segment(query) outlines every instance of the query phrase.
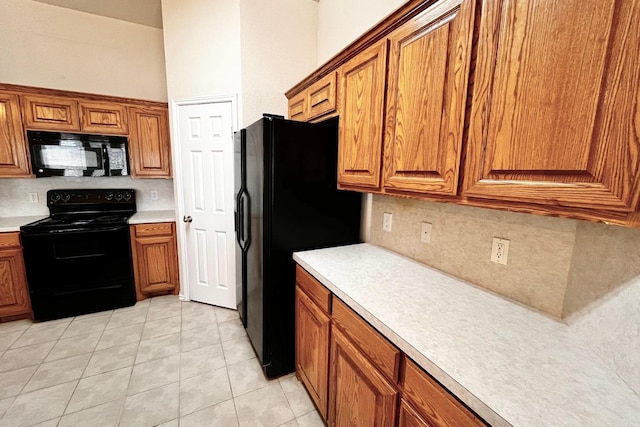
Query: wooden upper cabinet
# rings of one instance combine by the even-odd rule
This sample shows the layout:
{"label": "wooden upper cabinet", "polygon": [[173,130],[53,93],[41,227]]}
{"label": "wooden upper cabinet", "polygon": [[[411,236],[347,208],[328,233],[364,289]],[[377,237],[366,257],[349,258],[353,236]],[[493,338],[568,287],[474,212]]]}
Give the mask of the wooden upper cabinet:
{"label": "wooden upper cabinet", "polygon": [[640,0],[567,0],[560,2],[513,0],[485,1],[480,24],[473,98],[464,188],[464,194],[469,197],[631,212],[637,208],[640,188]]}
{"label": "wooden upper cabinet", "polygon": [[14,177],[29,176],[29,172],[28,151],[22,127],[18,95],[9,93],[0,92],[0,177]]}
{"label": "wooden upper cabinet", "polygon": [[475,0],[444,0],[437,3],[401,27],[390,35],[389,69],[384,150],[384,188],[388,193],[397,191],[456,195],[459,177],[468,79],[471,55]]}
{"label": "wooden upper cabinet", "polygon": [[90,133],[111,134],[126,135],[128,132],[126,106],[102,102],[90,102],[80,101],[80,107],[81,127],[82,131]]}
{"label": "wooden upper cabinet", "polygon": [[337,85],[337,72],[332,72],[315,83],[306,90],[307,108],[308,108],[307,119],[312,120],[314,119],[336,111],[336,107],[337,99],[336,95]]}
{"label": "wooden upper cabinet", "polygon": [[385,39],[362,52],[342,66],[340,70],[340,109],[338,173],[338,183],[340,187],[359,188],[366,190],[376,190],[380,188],[380,175],[384,108],[384,99],[387,57],[387,40]]}
{"label": "wooden upper cabinet", "polygon": [[159,108],[129,107],[129,144],[131,171],[132,177],[147,178],[171,178],[171,158],[167,109]]}
{"label": "wooden upper cabinet", "polygon": [[306,89],[291,97],[288,102],[289,119],[300,121],[310,121],[320,118],[336,111],[337,107],[337,72],[331,72],[314,83]]}
{"label": "wooden upper cabinet", "polygon": [[52,130],[55,131],[80,131],[80,126],[78,104],[77,100],[69,98],[40,95],[22,95],[22,103],[24,123],[26,129]]}
{"label": "wooden upper cabinet", "polygon": [[307,121],[307,110],[305,102],[306,100],[306,92],[302,92],[292,97],[288,102],[288,116],[290,120],[303,121]]}

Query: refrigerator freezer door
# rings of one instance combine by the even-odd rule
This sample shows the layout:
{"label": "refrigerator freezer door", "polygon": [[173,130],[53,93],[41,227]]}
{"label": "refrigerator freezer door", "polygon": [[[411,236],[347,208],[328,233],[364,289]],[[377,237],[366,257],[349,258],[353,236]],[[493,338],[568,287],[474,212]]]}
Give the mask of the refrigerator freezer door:
{"label": "refrigerator freezer door", "polygon": [[246,254],[248,245],[246,237],[246,222],[248,217],[245,216],[244,197],[246,190],[246,132],[244,129],[234,134],[234,168],[235,174],[234,185],[235,211],[236,249],[236,294],[237,308],[244,327],[246,328],[246,305],[247,301],[246,294],[247,258]]}
{"label": "refrigerator freezer door", "polygon": [[268,183],[269,170],[265,170],[265,158],[269,159],[264,147],[269,145],[265,140],[265,130],[269,125],[269,121],[265,118],[246,128],[246,144],[245,167],[247,200],[250,200],[250,210],[245,221],[246,226],[250,229],[251,241],[246,250],[246,278],[245,287],[246,313],[245,317],[247,333],[261,363],[265,365],[270,364],[270,354],[268,346],[268,341],[265,337],[269,321],[265,315],[264,294],[264,268],[269,265],[269,255],[265,250],[264,233],[264,207],[265,187]]}

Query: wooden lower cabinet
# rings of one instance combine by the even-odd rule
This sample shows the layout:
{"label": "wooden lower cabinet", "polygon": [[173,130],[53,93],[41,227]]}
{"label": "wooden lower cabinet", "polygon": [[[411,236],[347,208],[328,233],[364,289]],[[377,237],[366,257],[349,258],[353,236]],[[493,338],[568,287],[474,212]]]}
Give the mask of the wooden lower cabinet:
{"label": "wooden lower cabinet", "polygon": [[330,427],[402,426],[407,427],[470,427],[487,426],[483,421],[350,308],[301,267],[296,266],[296,366],[297,374],[314,401],[320,414]]}
{"label": "wooden lower cabinet", "polygon": [[401,387],[403,391],[403,395],[424,417],[430,426],[437,427],[457,426],[462,427],[474,427],[487,425],[455,398],[434,379],[412,361],[405,357],[404,362],[403,377],[401,381]]}
{"label": "wooden lower cabinet", "polygon": [[177,250],[177,242],[175,228],[175,223],[153,223],[151,224],[137,224],[130,227],[135,282],[137,300],[139,301],[156,294],[179,294],[179,284]]}
{"label": "wooden lower cabinet", "polygon": [[393,386],[349,339],[342,334],[339,329],[333,326],[331,337],[330,401],[329,426],[390,426],[394,424],[396,411],[396,405],[398,392]]}
{"label": "wooden lower cabinet", "polygon": [[329,368],[329,350],[330,320],[329,315],[322,311],[298,285],[296,289],[296,369],[298,377],[307,389],[323,419],[327,419],[328,374]]}
{"label": "wooden lower cabinet", "polygon": [[0,318],[7,318],[30,315],[31,311],[30,301],[26,278],[26,273],[20,239],[20,233],[0,233]]}
{"label": "wooden lower cabinet", "polygon": [[405,399],[401,399],[400,404],[399,410],[398,427],[433,427],[422,418],[417,412]]}

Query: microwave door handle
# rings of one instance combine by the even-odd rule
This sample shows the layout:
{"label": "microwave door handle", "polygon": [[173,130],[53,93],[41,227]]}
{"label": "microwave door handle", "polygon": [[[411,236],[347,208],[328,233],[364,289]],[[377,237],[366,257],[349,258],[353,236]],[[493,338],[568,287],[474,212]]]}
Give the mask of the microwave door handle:
{"label": "microwave door handle", "polygon": [[103,168],[105,173],[105,176],[109,176],[111,175],[110,160],[108,154],[107,144],[102,144],[102,145],[102,146]]}

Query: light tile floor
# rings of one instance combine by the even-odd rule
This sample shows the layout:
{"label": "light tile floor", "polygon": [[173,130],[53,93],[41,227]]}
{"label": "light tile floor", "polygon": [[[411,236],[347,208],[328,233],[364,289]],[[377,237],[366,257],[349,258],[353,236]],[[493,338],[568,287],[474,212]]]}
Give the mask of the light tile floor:
{"label": "light tile floor", "polygon": [[266,380],[235,311],[191,302],[181,302],[176,295],[148,299],[132,307],[41,323],[24,320],[0,324],[0,426],[101,426],[161,426],[165,427],[236,426],[324,426],[304,388],[292,374],[270,382]]}

